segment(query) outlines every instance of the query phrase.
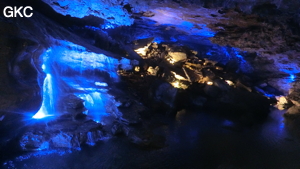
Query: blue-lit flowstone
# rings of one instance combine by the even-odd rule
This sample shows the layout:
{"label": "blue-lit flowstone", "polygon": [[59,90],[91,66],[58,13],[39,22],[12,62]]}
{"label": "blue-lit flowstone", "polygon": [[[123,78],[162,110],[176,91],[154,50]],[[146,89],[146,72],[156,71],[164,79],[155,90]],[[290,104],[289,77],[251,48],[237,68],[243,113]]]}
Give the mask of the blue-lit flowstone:
{"label": "blue-lit flowstone", "polygon": [[84,100],[84,106],[86,107],[87,111],[88,112],[84,112],[89,116],[91,116],[92,119],[97,122],[100,122],[101,118],[102,117],[107,115],[106,112],[105,102],[107,101],[107,96],[98,92],[94,92],[86,94],[82,94],[76,95],[80,98]]}
{"label": "blue-lit flowstone", "polygon": [[[32,118],[40,119],[49,116],[58,116],[65,113],[66,110],[59,109],[58,107],[64,103],[63,99],[70,99],[67,97],[62,98],[63,95],[69,94],[73,94],[72,90],[77,91],[75,95],[83,100],[83,104],[87,110],[83,113],[96,122],[100,122],[102,116],[106,116],[108,112],[114,115],[120,115],[117,109],[115,102],[114,97],[108,94],[108,83],[118,81],[118,76],[117,71],[120,64],[127,69],[132,69],[133,65],[131,64],[139,64],[124,58],[120,60],[108,56],[87,51],[84,47],[65,41],[58,41],[56,45],[50,48],[41,55],[41,59],[43,62],[42,69],[47,74],[42,87],[43,89],[43,100],[41,108]],[[65,104],[70,101],[65,100]]]}
{"label": "blue-lit flowstone", "polygon": [[45,80],[44,79],[43,90],[43,99],[41,107],[37,113],[33,116],[33,118],[38,119],[44,118],[45,117],[54,115],[54,96],[53,91],[52,76],[49,74],[47,74]]}

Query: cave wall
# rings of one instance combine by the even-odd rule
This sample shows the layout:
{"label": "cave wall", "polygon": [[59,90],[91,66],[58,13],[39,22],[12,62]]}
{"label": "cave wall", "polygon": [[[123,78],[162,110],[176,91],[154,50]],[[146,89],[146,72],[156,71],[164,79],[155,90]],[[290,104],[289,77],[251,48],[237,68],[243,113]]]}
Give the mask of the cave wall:
{"label": "cave wall", "polygon": [[236,7],[240,8],[243,12],[250,13],[252,12],[253,7],[267,3],[271,4],[275,4],[277,8],[283,10],[287,10],[291,12],[299,11],[300,3],[299,1],[287,0],[163,0],[163,2],[167,2],[171,1],[183,4],[186,4],[190,3],[200,5],[207,8],[216,8],[221,7],[228,8],[232,8]]}
{"label": "cave wall", "polygon": [[[102,50],[94,46],[89,42],[70,32],[66,29],[55,22],[38,13],[36,10],[31,18],[23,18],[19,17],[15,18],[6,18],[2,15],[0,15],[0,53],[1,56],[0,61],[0,111],[6,112],[9,111],[16,112],[14,111],[23,112],[36,112],[41,104],[41,88],[45,75],[41,67],[41,61],[40,56],[50,47],[58,43],[58,41],[63,40],[67,41],[86,47],[87,50],[97,53],[102,53],[117,58],[118,56]],[[4,9],[5,6],[23,6],[18,2],[5,0],[0,2],[0,9]]]}
{"label": "cave wall", "polygon": [[39,85],[40,81],[38,77],[41,76],[41,73],[37,67],[38,61],[39,56],[45,48],[47,46],[45,44],[39,43],[39,40],[23,32],[21,27],[19,27],[13,22],[8,21],[1,18],[0,22],[1,26],[0,35],[1,42],[0,43],[1,65],[0,74],[1,78],[0,87],[1,96],[0,97],[0,110],[5,111],[13,111],[17,109],[29,110],[35,110],[39,104],[32,106],[33,100],[37,101],[41,101],[40,94],[40,89]]}
{"label": "cave wall", "polygon": [[[41,100],[40,87],[45,76],[40,67],[40,62],[39,57],[44,51],[58,40],[66,40],[85,47],[89,50],[105,54],[106,52],[87,43],[77,36],[68,31],[54,22],[35,12],[32,18],[5,18],[0,15],[0,54],[4,57],[1,57],[0,78],[0,90],[1,94],[0,103],[0,110],[15,109],[19,104],[30,107],[35,110],[39,107],[35,102],[32,108],[27,102],[33,102],[33,100]],[[65,15],[69,15],[81,18],[85,16],[92,15],[105,19],[113,24],[120,25],[130,25],[133,21],[129,13],[150,10],[153,5],[160,6],[168,6],[168,0],[150,1],[146,0],[142,1],[133,0],[91,1],[43,0],[48,4],[56,11]],[[172,2],[183,4],[184,3],[193,3],[209,7],[233,7],[237,5],[245,11],[244,6],[250,9],[256,9],[256,12],[263,14],[264,10],[254,6],[268,1],[261,1],[249,0],[245,1],[233,0],[212,0],[214,1],[203,0],[199,1],[193,0],[186,1],[174,0]],[[300,2],[294,2],[287,0],[271,0],[270,2],[274,4],[283,11],[289,9],[291,12],[299,10]],[[293,31],[299,34],[298,26],[299,28],[299,14],[290,20],[295,25]],[[2,10],[5,6],[9,6],[21,5],[13,1],[3,0],[0,5]],[[270,8],[276,10],[275,8],[271,4]],[[108,55],[113,57],[113,54]]]}
{"label": "cave wall", "polygon": [[69,15],[73,17],[83,18],[83,17],[92,15],[106,20],[110,23],[116,25],[123,25],[127,26],[132,24],[133,20],[130,16],[132,12],[139,12],[147,9],[149,1],[147,0],[142,1],[136,0],[93,0],[86,1],[76,0],[42,0],[51,6],[55,11],[64,15]]}
{"label": "cave wall", "polygon": [[[193,4],[201,6],[208,8],[235,8],[242,11],[246,13],[251,13],[256,7],[266,3],[275,5],[275,8],[278,9],[290,12],[298,12],[300,7],[300,1],[284,0],[157,0],[153,1],[149,0],[141,0],[143,1],[135,0],[91,0],[87,1],[75,0],[42,0],[49,5],[57,12],[64,15],[69,15],[73,17],[82,18],[89,16],[93,16],[101,18],[107,21],[108,24],[121,26],[122,25],[127,26],[133,24],[134,19],[132,18],[131,14],[150,10],[158,6],[163,7],[167,7],[171,4],[175,2],[185,6],[185,4]],[[110,25],[106,27],[111,27]]]}

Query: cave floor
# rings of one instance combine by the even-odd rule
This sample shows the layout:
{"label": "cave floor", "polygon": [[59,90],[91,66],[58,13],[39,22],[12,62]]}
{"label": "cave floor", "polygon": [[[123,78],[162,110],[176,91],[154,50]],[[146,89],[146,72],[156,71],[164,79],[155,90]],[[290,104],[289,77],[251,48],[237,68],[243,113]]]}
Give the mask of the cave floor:
{"label": "cave floor", "polygon": [[156,128],[155,132],[166,136],[166,147],[159,149],[138,147],[133,144],[128,142],[126,138],[122,137],[118,137],[98,142],[96,146],[84,146],[81,151],[65,149],[35,152],[20,156],[13,160],[5,162],[4,168],[88,168],[183,168],[275,168],[296,168],[300,165],[298,161],[300,150],[299,140],[291,135],[298,133],[289,133],[288,128],[292,127],[296,127],[297,123],[290,122],[287,124],[283,123],[282,111],[274,110],[264,124],[255,125],[250,128],[241,126],[217,115],[200,112],[183,112],[174,119],[165,121],[165,125]]}

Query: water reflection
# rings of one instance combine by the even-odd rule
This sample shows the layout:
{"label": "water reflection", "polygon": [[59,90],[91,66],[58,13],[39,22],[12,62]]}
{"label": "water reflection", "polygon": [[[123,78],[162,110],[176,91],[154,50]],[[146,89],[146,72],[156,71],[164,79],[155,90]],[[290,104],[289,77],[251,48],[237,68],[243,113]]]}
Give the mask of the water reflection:
{"label": "water reflection", "polygon": [[276,147],[281,145],[279,144],[285,144],[287,138],[289,137],[287,132],[285,128],[285,121],[283,115],[284,111],[276,110],[274,110],[270,115],[270,116],[267,120],[267,122],[262,125],[262,129],[260,134],[262,139],[267,142],[267,145],[272,147]]}
{"label": "water reflection", "polygon": [[[250,127],[246,126],[242,127],[235,122],[208,112],[203,113],[199,112],[181,111],[175,119],[162,126],[155,128],[154,132],[165,135],[167,139],[167,146],[161,149],[157,149],[149,150],[141,149],[123,138],[117,138],[101,142],[93,147],[86,147],[79,151],[64,155],[52,154],[46,155],[42,157],[31,157],[23,161],[14,161],[14,166],[18,168],[88,168],[92,169],[105,168],[247,168],[270,168],[274,169],[291,168],[299,168],[300,164],[300,146],[299,142],[300,134],[300,120],[283,120],[282,111],[274,110],[263,124],[256,124]],[[235,130],[223,126],[228,126],[241,129]]]}

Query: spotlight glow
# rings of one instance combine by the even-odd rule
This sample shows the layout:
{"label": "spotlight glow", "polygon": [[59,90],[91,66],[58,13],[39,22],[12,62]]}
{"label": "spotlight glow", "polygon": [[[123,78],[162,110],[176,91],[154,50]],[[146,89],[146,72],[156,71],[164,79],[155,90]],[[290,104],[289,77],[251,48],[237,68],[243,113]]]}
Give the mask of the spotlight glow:
{"label": "spotlight glow", "polygon": [[39,110],[32,118],[39,119],[44,118],[48,116],[51,116],[51,112],[52,114],[54,109],[53,90],[52,81],[52,76],[49,74],[47,74],[45,80],[44,79],[43,90],[43,99],[41,107]]}
{"label": "spotlight glow", "polygon": [[171,72],[174,76],[176,79],[180,80],[189,81],[187,79],[182,76],[175,73],[176,72],[171,71]]}
{"label": "spotlight glow", "polygon": [[134,50],[135,52],[141,56],[146,56],[146,54],[149,46],[150,45],[146,46],[145,47]]}
{"label": "spotlight glow", "polygon": [[213,85],[213,82],[209,81],[208,80],[207,85]]}
{"label": "spotlight glow", "polygon": [[96,87],[97,86],[106,87],[109,85],[107,83],[103,82],[95,82]]}
{"label": "spotlight glow", "polygon": [[233,82],[229,80],[225,80],[226,83],[230,86],[234,86],[234,83]]}
{"label": "spotlight glow", "polygon": [[176,82],[170,83],[174,86],[172,87],[179,88],[180,88],[180,84],[179,81],[174,81]]}
{"label": "spotlight glow", "polygon": [[51,115],[46,115],[46,113],[42,111],[39,111],[39,112],[35,114],[32,118],[37,119],[42,119],[46,117],[53,116]]}
{"label": "spotlight glow", "polygon": [[177,80],[177,81],[169,83],[175,88],[186,89],[188,88],[188,85],[186,85],[181,82]]}
{"label": "spotlight glow", "polygon": [[295,80],[295,75],[294,74],[290,74],[290,79],[293,83]]}

